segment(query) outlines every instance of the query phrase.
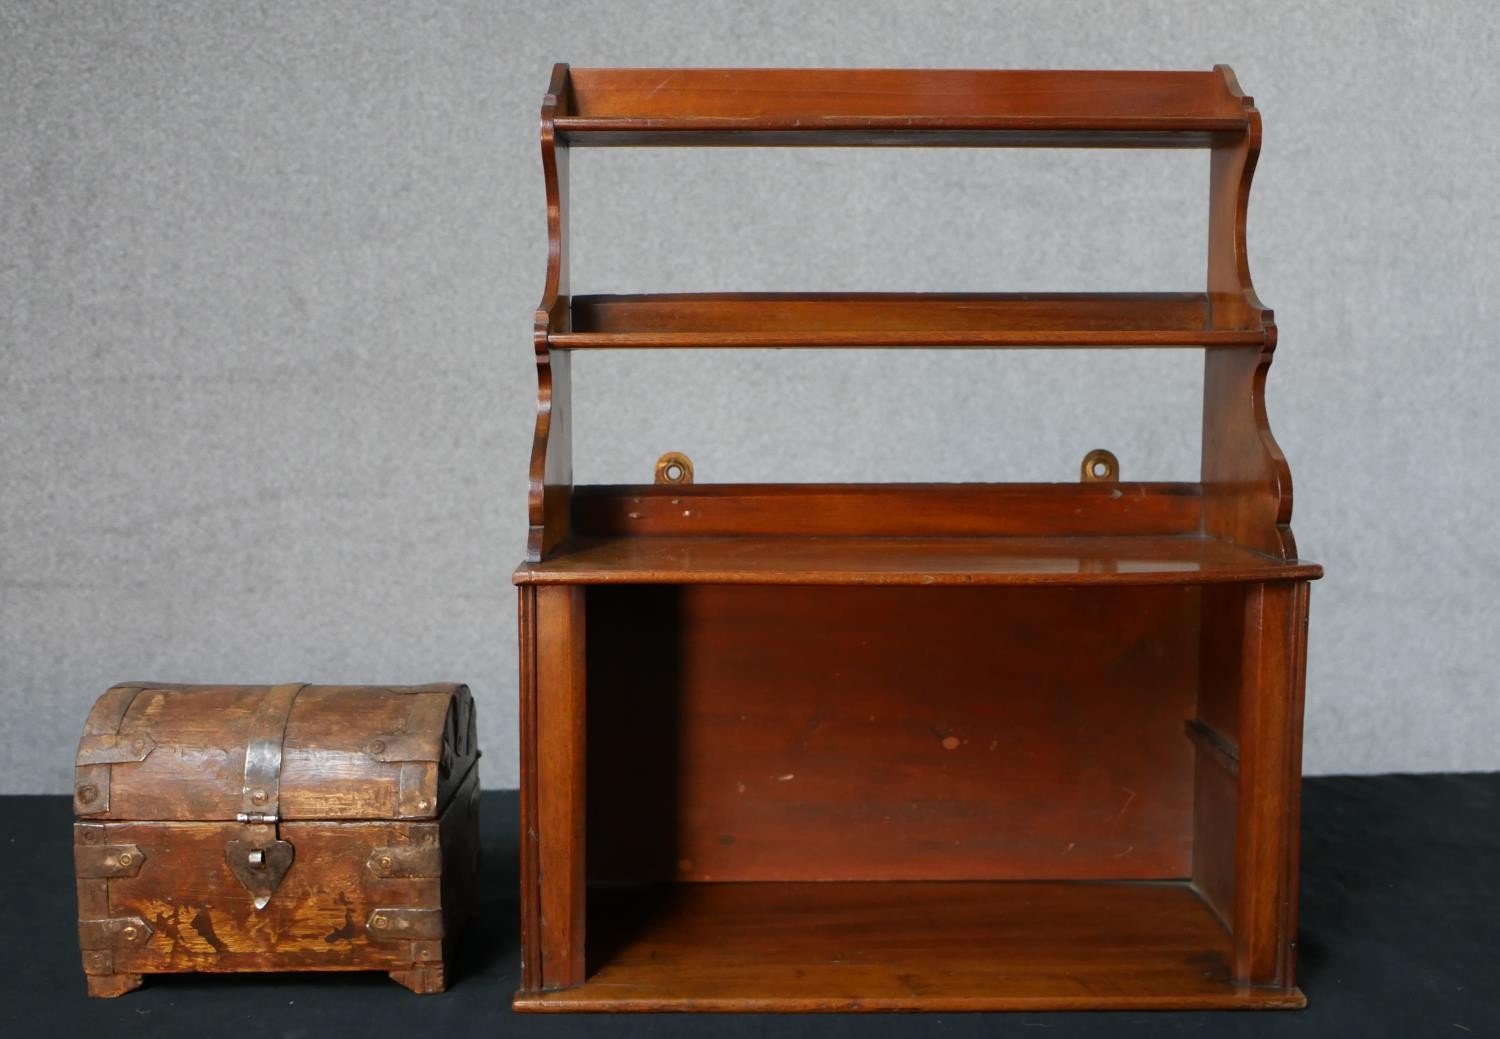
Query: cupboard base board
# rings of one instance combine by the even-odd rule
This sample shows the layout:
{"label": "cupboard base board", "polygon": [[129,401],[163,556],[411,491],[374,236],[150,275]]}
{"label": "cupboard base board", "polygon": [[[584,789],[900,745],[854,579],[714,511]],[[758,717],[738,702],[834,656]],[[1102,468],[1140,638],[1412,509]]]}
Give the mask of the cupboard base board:
{"label": "cupboard base board", "polygon": [[563,990],[516,995],[515,1010],[540,1012],[703,1011],[713,1012],[988,1011],[1302,1008],[1306,1001],[1299,989],[1252,989],[1230,982],[1231,937],[1187,881],[1117,882],[950,881],[946,882],[793,882],[695,883],[589,890],[589,972],[583,984]]}

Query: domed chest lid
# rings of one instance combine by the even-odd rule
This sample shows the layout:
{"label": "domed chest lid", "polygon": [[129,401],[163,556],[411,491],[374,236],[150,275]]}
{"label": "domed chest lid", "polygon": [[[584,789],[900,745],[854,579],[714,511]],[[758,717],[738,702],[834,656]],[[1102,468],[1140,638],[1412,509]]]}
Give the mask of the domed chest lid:
{"label": "domed chest lid", "polygon": [[87,722],[76,760],[75,813],[94,819],[238,821],[421,819],[437,817],[478,757],[473,701],[466,685],[446,684],[406,687],[283,685],[279,686],[200,686],[130,683],[113,687],[96,702]]}

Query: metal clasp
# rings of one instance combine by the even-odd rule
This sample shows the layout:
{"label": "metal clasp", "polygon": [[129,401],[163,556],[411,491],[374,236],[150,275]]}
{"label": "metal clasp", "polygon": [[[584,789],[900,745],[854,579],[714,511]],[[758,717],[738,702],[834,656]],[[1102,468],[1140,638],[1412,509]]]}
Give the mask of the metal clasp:
{"label": "metal clasp", "polygon": [[225,860],[233,875],[251,894],[255,908],[259,910],[265,907],[293,864],[296,851],[291,843],[279,837],[279,790],[284,738],[292,705],[306,684],[290,684],[273,687],[265,696],[252,717],[246,747],[242,789],[242,806],[235,819],[244,827],[240,836],[226,843]]}

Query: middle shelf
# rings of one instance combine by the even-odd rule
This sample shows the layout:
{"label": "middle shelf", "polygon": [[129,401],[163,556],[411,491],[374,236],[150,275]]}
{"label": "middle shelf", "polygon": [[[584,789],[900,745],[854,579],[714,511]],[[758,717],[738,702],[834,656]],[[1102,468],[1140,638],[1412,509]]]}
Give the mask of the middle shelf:
{"label": "middle shelf", "polygon": [[548,331],[549,345],[563,349],[711,347],[1159,347],[1261,346],[1267,338],[1256,307],[1236,307],[1248,313],[1247,321],[1216,328],[1211,298],[1205,293],[1174,293],[714,293],[574,296],[563,322]]}

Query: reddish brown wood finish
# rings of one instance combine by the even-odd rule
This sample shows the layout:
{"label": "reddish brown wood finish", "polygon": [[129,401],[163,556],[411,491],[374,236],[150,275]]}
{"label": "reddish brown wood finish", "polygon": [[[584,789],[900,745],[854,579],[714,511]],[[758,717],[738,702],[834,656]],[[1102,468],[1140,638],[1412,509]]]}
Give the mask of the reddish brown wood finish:
{"label": "reddish brown wood finish", "polygon": [[[1244,238],[1249,187],[1260,145],[1260,116],[1225,66],[1206,73],[1070,73],[864,70],[574,70],[558,66],[542,113],[550,266],[534,334],[540,386],[527,562],[520,566],[523,963],[520,1010],[1120,1009],[1302,1006],[1294,975],[1298,799],[1308,585],[1322,569],[1297,557],[1290,529],[1291,477],[1266,421],[1265,382],[1277,331],[1251,284]],[[1208,267],[1204,292],[1101,294],[729,293],[569,297],[566,278],[567,145],[912,145],[1194,147],[1211,148]],[[1141,346],[1199,347],[1206,352],[1200,483],[571,486],[566,360],[571,350],[626,347]]]}
{"label": "reddish brown wood finish", "polygon": [[1148,346],[1263,345],[1266,335],[1257,322],[1258,314],[1246,313],[1247,327],[1237,329],[1213,323],[1207,295],[1190,293],[1130,294],[939,294],[863,293],[823,294],[727,293],[707,294],[572,297],[570,330],[550,334],[551,346],[564,349],[666,347],[935,347]]}
{"label": "reddish brown wood finish", "polygon": [[1259,302],[1250,277],[1246,239],[1246,225],[1251,182],[1260,150],[1261,121],[1252,99],[1242,95],[1231,71],[1221,66],[1233,94],[1241,101],[1250,120],[1245,135],[1226,140],[1212,151],[1211,164],[1207,285],[1214,328],[1235,328],[1251,322],[1266,330],[1260,351],[1233,351],[1211,347],[1205,351],[1202,469],[1205,532],[1282,559],[1295,559],[1297,554],[1290,527],[1292,492],[1290,469],[1271,432],[1266,410],[1265,383],[1278,338],[1273,313]]}
{"label": "reddish brown wood finish", "polygon": [[541,990],[541,925],[540,914],[541,874],[539,866],[540,840],[537,761],[539,738],[536,707],[537,693],[537,589],[534,585],[518,587],[519,677],[518,731],[519,741],[519,809],[520,835],[519,871],[520,881],[519,916],[521,932],[521,990],[536,991]]}
{"label": "reddish brown wood finish", "polygon": [[1119,72],[827,69],[570,69],[568,102],[556,114],[556,130],[572,145],[772,144],[777,145],[1121,145],[1163,147],[1203,147],[1217,134],[1243,132],[1247,118],[1221,76],[1208,72]]}
{"label": "reddish brown wood finish", "polygon": [[590,588],[589,873],[594,880],[770,880],[1179,879],[1191,873],[1193,747],[1183,736],[1183,719],[1194,713],[1199,589],[804,588],[706,586]]}
{"label": "reddish brown wood finish", "polygon": [[518,995],[516,1009],[543,1011],[926,1011],[1287,1008],[1305,1004],[1301,992],[1236,985],[1229,980],[1230,939],[1220,923],[1186,884],[998,882],[898,883],[771,883],[681,884],[646,892],[600,893],[592,920],[604,955],[587,982],[569,990]]}
{"label": "reddish brown wood finish", "polygon": [[1308,580],[1322,573],[1314,563],[1280,563],[1232,544],[1200,536],[1027,538],[1023,537],[906,538],[687,537],[574,538],[547,562],[523,565],[514,575],[519,584],[759,584],[782,585],[862,584],[893,585],[1135,585]]}
{"label": "reddish brown wood finish", "polygon": [[1246,648],[1244,641],[1247,585],[1206,586],[1203,590],[1196,715],[1187,730],[1195,745],[1195,833],[1192,877],[1197,890],[1227,925],[1232,927],[1236,861],[1236,808],[1239,777],[1239,711]]}
{"label": "reddish brown wood finish", "polygon": [[540,883],[539,912],[542,988],[559,988],[580,983],[584,979],[585,847],[585,774],[586,728],[584,603],[581,589],[551,586],[537,590],[537,670],[535,700],[537,742],[536,777],[538,796],[535,821],[538,844],[536,867]]}
{"label": "reddish brown wood finish", "polygon": [[[382,970],[415,992],[442,992],[445,966],[462,923],[475,912],[478,876],[478,757],[472,701],[466,687],[283,687],[296,694],[273,736],[280,744],[279,788],[258,801],[280,817],[271,821],[237,820],[248,777],[247,752],[270,687],[131,684],[110,689],[92,712],[80,747],[74,835],[83,961],[91,995],[116,995],[135,987],[145,973]],[[268,841],[286,842],[293,851],[290,867],[260,909],[229,863],[237,845],[265,848]]]}
{"label": "reddish brown wood finish", "polygon": [[926,484],[734,485],[730,484],[583,486],[574,490],[572,526],[581,536],[606,538],[660,535],[786,537],[903,537],[1018,536],[1047,537],[1165,535],[1197,535],[1202,523],[1200,487],[1197,483],[1121,483],[1073,484]]}
{"label": "reddish brown wood finish", "polygon": [[1307,620],[1307,584],[1281,586],[1257,585],[1247,590],[1245,616],[1245,670],[1240,701],[1240,762],[1234,915],[1235,973],[1255,985],[1289,988],[1293,977],[1295,940],[1301,764],[1301,727]]}
{"label": "reddish brown wood finish", "polygon": [[[1194,743],[1194,805],[1191,877],[1196,890],[1227,927],[1232,927],[1235,865],[1236,805],[1238,774],[1238,751],[1223,736],[1204,723],[1201,717],[1188,723],[1188,733]],[[1208,617],[1205,627],[1217,623],[1218,617]]]}
{"label": "reddish brown wood finish", "polygon": [[543,296],[534,317],[534,348],[539,385],[537,422],[529,473],[528,507],[529,517],[527,560],[538,561],[567,536],[571,505],[572,465],[570,416],[571,390],[569,355],[549,349],[551,332],[569,329],[567,150],[557,145],[553,125],[555,112],[568,101],[569,89],[567,66],[558,64],[541,111],[541,148],[546,191],[548,257]]}

